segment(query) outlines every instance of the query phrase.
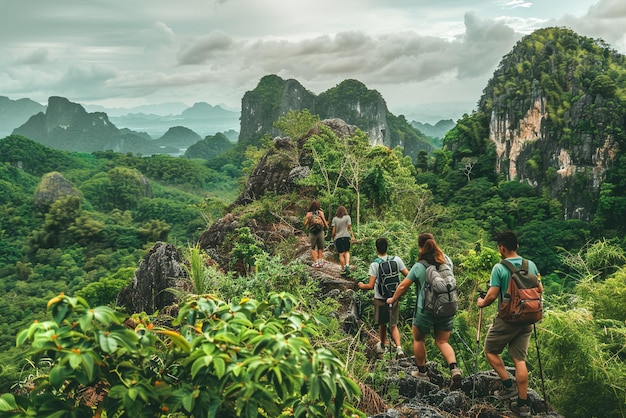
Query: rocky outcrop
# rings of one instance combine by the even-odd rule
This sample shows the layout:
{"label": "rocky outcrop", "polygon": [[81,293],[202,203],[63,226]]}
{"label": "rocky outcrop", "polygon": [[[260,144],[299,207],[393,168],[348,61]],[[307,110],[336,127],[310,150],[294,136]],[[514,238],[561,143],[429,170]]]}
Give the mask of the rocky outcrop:
{"label": "rocky outcrop", "polygon": [[80,196],[80,191],[75,187],[59,172],[51,172],[43,175],[35,193],[34,200],[35,206],[41,210],[45,210],[56,201],[67,196]]}
{"label": "rocky outcrop", "polygon": [[[308,133],[296,142],[288,137],[276,137],[273,142],[273,146],[262,158],[250,175],[244,190],[236,200],[233,205],[248,204],[269,192],[280,194],[286,194],[299,188],[297,180],[308,177],[313,160],[310,152],[304,150],[304,145],[310,137],[320,132],[319,127],[315,127]],[[357,127],[349,124],[340,119],[330,119],[319,122],[331,129],[339,137],[352,136],[356,133]]]}
{"label": "rocky outcrop", "polygon": [[168,290],[173,289],[190,290],[187,271],[184,265],[182,254],[174,245],[157,242],[140,264],[136,271],[131,284],[120,291],[116,301],[116,306],[122,307],[129,313],[144,313],[151,314],[173,305],[178,301],[174,292]]}
{"label": "rocky outcrop", "polygon": [[242,99],[242,105],[239,142],[248,145],[256,144],[266,133],[273,137],[281,135],[280,131],[273,127],[273,123],[290,110],[298,110],[309,109],[310,113],[315,114],[315,95],[303,87],[300,83],[293,79],[285,80],[275,75],[269,75],[262,78],[254,90],[246,92]]}

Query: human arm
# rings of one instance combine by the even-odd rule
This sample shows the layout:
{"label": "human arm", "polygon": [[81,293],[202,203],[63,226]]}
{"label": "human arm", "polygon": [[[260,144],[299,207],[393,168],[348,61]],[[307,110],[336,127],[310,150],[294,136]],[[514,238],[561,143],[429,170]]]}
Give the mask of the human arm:
{"label": "human arm", "polygon": [[357,284],[359,289],[368,290],[374,289],[376,278],[375,276],[371,276],[370,274],[369,278],[369,282],[368,283],[358,282],[358,284]]}
{"label": "human arm", "polygon": [[333,224],[332,229],[331,235],[333,240],[335,239],[336,230],[336,226],[334,225]]}
{"label": "human arm", "polygon": [[484,298],[483,297],[479,297],[477,301],[477,305],[480,309],[481,308],[491,305],[497,298],[500,291],[500,287],[492,286],[490,286]]}
{"label": "human arm", "polygon": [[406,292],[413,282],[409,278],[405,278],[398,286],[392,297],[387,299],[386,303],[391,305],[401,298],[404,293]]}
{"label": "human arm", "polygon": [[329,227],[328,221],[326,220],[324,212],[320,208],[319,213],[319,214],[322,219],[325,226],[325,229],[328,229]]}

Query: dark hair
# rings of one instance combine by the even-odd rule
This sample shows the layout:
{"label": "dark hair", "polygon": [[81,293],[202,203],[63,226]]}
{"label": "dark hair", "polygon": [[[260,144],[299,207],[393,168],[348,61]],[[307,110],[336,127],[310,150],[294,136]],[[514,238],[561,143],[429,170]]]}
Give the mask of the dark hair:
{"label": "dark hair", "polygon": [[434,239],[434,235],[433,237],[432,233],[423,233],[418,236],[418,245],[419,247],[423,247],[425,242],[429,239],[435,240]]}
{"label": "dark hair", "polygon": [[418,261],[424,259],[430,264],[434,264],[438,266],[446,262],[444,255],[442,251],[438,246],[431,233],[423,233],[418,236],[419,254]]}
{"label": "dark hair", "polygon": [[516,234],[512,230],[507,230],[497,235],[495,239],[497,245],[501,245],[510,251],[517,251],[518,247],[518,239]]}
{"label": "dark hair", "polygon": [[377,252],[380,254],[386,254],[387,252],[388,246],[388,242],[386,238],[382,238],[382,237],[377,239],[375,243]]}
{"label": "dark hair", "polygon": [[309,212],[311,212],[315,211],[320,210],[320,203],[318,202],[319,201],[313,200],[310,205],[309,208]]}
{"label": "dark hair", "polygon": [[335,217],[341,218],[346,215],[348,214],[347,210],[344,206],[340,205],[337,209]]}

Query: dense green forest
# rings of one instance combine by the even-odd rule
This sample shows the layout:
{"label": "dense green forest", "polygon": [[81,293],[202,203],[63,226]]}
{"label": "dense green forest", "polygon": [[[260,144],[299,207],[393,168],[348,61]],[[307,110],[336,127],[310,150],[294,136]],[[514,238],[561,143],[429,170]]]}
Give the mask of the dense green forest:
{"label": "dense green forest", "polygon": [[[143,157],[105,152],[86,154],[57,151],[17,135],[0,139],[0,275],[5,296],[0,301],[0,392],[15,394],[15,398],[3,396],[0,410],[32,407],[41,411],[75,411],[57,416],[85,416],[89,412],[78,394],[98,376],[112,387],[103,417],[126,412],[134,416],[156,416],[169,412],[215,416],[289,416],[296,414],[348,416],[359,413],[359,393],[365,383],[377,390],[382,365],[365,357],[365,342],[344,334],[333,315],[337,302],[316,297],[317,285],[309,279],[308,267],[295,258],[295,238],[274,246],[259,241],[245,227],[229,242],[232,259],[242,259],[248,268],[240,275],[229,265],[214,266],[196,245],[199,235],[228,211],[269,224],[278,223],[287,211],[303,215],[312,198],[319,199],[327,213],[333,214],[338,205],[346,206],[353,219],[356,241],[353,247],[354,278],[365,279],[377,236],[386,236],[391,241],[391,253],[401,256],[410,267],[417,259],[417,234],[430,231],[454,262],[461,295],[461,308],[455,323],[460,341],[473,341],[477,324],[476,292],[485,288],[492,265],[499,259],[491,238],[503,229],[514,229],[520,237],[520,254],[537,262],[546,289],[544,320],[536,326],[540,336],[544,378],[549,400],[563,416],[626,417],[626,247],[624,218],[609,217],[610,213],[623,213],[623,156],[617,155],[615,167],[609,170],[591,222],[564,218],[561,201],[550,195],[547,183],[538,187],[496,174],[494,149],[489,145],[489,115],[482,110],[462,118],[444,140],[444,147],[429,154],[422,153],[415,164],[400,148],[371,147],[364,133],[342,138],[321,126],[299,151],[311,156],[311,171],[293,194],[263,196],[246,207],[230,207],[253,168],[274,145],[267,140],[261,148],[248,148],[244,162],[223,157],[210,161],[160,156]],[[147,315],[134,317],[135,333],[121,325],[126,317],[115,309],[116,294],[129,283],[144,254],[158,241],[171,242],[185,250],[194,291],[181,296],[180,309],[173,323],[177,333]],[[296,139],[320,122],[318,116],[303,112],[286,114],[275,127]],[[402,299],[402,332],[405,351],[411,352],[410,322],[415,295]],[[374,328],[370,296],[362,296],[364,326]],[[461,365],[469,375],[472,349],[457,343]],[[536,353],[530,351],[531,387],[539,388]],[[25,393],[34,387],[54,397],[33,397],[31,406]],[[607,89],[616,105],[624,106],[621,90]],[[105,358],[113,364],[106,373],[97,367]],[[430,360],[441,361],[431,339]],[[271,362],[289,352],[293,361]],[[306,383],[300,369],[317,377]],[[34,348],[32,360],[24,356],[25,348]],[[481,355],[480,370],[491,368]],[[484,312],[487,319],[496,314],[492,307]],[[53,356],[59,364],[49,374]],[[394,403],[393,391],[387,391],[389,404]],[[205,341],[193,332],[210,336]]]}

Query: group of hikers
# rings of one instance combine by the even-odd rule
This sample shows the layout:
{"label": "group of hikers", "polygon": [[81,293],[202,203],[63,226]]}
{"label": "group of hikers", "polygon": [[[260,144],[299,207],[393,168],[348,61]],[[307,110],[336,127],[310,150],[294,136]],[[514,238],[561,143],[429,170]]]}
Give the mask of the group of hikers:
{"label": "group of hikers", "polygon": [[[425,338],[433,332],[436,345],[447,363],[450,371],[450,390],[461,388],[462,372],[457,363],[454,348],[449,344],[456,308],[456,298],[454,302],[455,309],[440,312],[434,307],[428,292],[433,285],[432,275],[439,277],[446,275],[446,270],[453,279],[453,263],[437,244],[432,233],[423,233],[418,236],[419,255],[417,261],[409,271],[400,257],[388,255],[388,240],[381,237],[376,240],[376,257],[369,267],[369,281],[356,283],[359,289],[374,290],[374,319],[379,327],[379,341],[374,348],[381,357],[386,351],[388,338],[394,342],[396,359],[405,357],[402,347],[398,325],[400,299],[415,282],[416,286],[416,305],[412,321],[413,348],[414,360],[418,369],[410,374],[415,378],[429,380],[427,368]],[[503,231],[495,239],[502,261],[493,265],[487,292],[480,294],[475,303],[480,310],[498,300],[498,313],[488,331],[484,343],[484,351],[488,361],[501,380],[501,389],[494,391],[494,396],[502,400],[517,399],[515,408],[520,416],[530,416],[530,404],[528,398],[528,373],[526,362],[530,337],[536,317],[529,320],[517,313],[517,317],[510,313],[518,287],[531,288],[535,291],[536,306],[541,316],[541,294],[543,290],[540,276],[535,263],[518,255],[518,237],[513,231]],[[350,275],[350,244],[354,237],[349,214],[344,206],[339,206],[331,222],[332,236],[341,266],[341,275]],[[321,267],[323,262],[323,251],[325,232],[329,226],[318,201],[313,201],[305,217],[305,225],[309,230],[313,267]],[[390,293],[384,284],[390,264],[395,272],[403,275]],[[514,364],[515,375],[513,380],[506,369],[501,354],[506,346]],[[453,280],[454,290],[448,285],[448,297],[451,290],[457,291]],[[321,223],[320,229],[312,228],[317,222]]]}

